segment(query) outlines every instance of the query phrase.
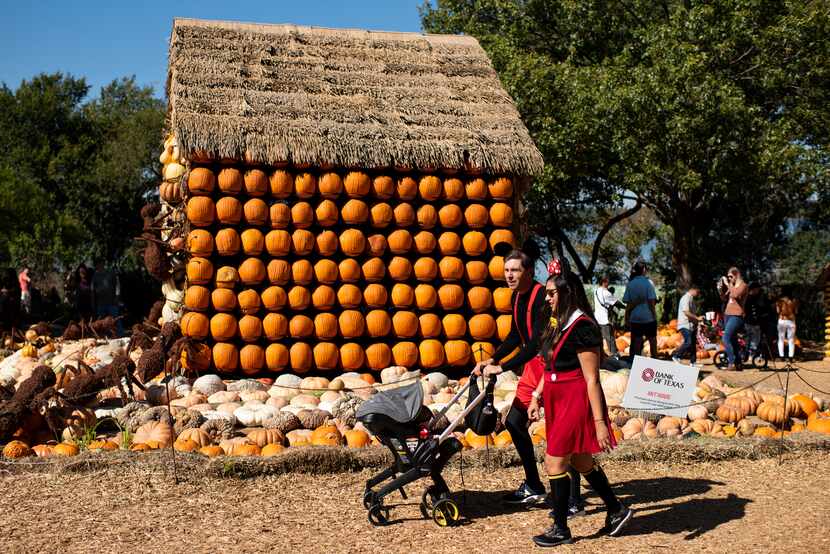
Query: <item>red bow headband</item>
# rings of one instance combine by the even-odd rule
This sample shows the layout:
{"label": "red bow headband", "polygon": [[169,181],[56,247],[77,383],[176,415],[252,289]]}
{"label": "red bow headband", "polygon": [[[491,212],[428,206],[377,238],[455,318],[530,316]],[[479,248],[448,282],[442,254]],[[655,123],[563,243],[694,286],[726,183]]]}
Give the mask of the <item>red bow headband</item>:
{"label": "red bow headband", "polygon": [[549,263],[547,267],[548,272],[550,275],[554,275],[558,276],[562,274],[562,266],[561,262],[557,259],[552,259]]}

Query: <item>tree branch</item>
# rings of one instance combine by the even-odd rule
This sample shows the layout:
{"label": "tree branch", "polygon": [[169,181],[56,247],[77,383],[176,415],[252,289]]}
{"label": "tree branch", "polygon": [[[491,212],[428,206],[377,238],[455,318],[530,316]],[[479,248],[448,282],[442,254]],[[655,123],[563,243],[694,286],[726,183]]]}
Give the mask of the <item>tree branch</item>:
{"label": "tree branch", "polygon": [[591,258],[587,270],[591,277],[595,270],[596,264],[598,260],[600,247],[603,239],[608,232],[618,223],[636,214],[642,207],[642,202],[638,196],[635,206],[609,219],[597,235],[592,248]]}

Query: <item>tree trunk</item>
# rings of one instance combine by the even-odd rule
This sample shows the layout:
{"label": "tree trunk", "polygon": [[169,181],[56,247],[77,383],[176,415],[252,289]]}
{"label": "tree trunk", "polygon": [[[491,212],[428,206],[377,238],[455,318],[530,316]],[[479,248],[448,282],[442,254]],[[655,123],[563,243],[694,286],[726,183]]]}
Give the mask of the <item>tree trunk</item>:
{"label": "tree trunk", "polygon": [[672,225],[673,231],[673,240],[672,263],[676,273],[676,283],[679,288],[686,290],[694,281],[691,271],[690,264],[690,259],[693,240],[693,232],[692,215],[689,210],[676,210],[676,218]]}

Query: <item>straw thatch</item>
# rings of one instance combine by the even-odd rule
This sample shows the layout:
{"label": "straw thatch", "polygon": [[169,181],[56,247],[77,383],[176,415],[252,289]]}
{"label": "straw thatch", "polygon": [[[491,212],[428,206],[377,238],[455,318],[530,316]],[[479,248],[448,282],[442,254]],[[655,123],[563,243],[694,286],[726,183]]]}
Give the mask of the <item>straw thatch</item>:
{"label": "straw thatch", "polygon": [[287,25],[271,25],[176,19],[171,34],[167,88],[171,123],[186,156],[202,151],[215,158],[230,158],[269,164],[287,163],[345,167],[473,170],[493,174],[535,175],[542,170],[543,160],[481,46],[472,37],[325,29]]}

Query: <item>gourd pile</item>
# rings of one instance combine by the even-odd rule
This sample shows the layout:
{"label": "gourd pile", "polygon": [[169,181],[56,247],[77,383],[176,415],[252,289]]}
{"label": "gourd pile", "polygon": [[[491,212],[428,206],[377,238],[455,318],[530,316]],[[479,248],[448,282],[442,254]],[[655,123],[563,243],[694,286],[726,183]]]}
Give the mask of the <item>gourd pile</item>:
{"label": "gourd pile", "polygon": [[428,370],[467,366],[474,356],[486,358],[493,350],[491,340],[510,331],[510,290],[498,285],[503,279],[503,258],[493,253],[497,243],[515,244],[512,207],[513,185],[511,178],[373,171],[251,166],[201,159],[167,164],[160,196],[165,203],[180,206],[186,216],[186,277],[181,324],[183,334],[210,346],[189,361],[199,370],[215,369],[218,373],[254,375],[290,370],[299,375],[311,371],[377,371],[393,365]]}

